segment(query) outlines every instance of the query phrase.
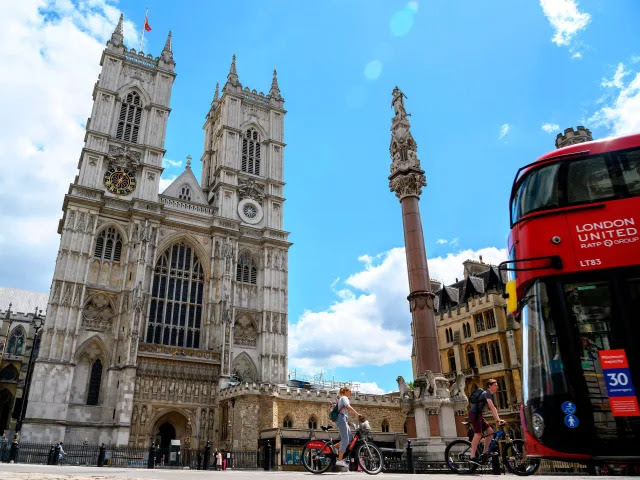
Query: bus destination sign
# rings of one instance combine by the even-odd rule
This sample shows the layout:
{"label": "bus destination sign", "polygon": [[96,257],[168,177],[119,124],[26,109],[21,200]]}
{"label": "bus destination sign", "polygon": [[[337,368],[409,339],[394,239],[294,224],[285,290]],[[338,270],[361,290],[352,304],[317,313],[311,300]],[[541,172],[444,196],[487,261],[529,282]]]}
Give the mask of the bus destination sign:
{"label": "bus destination sign", "polygon": [[610,405],[613,416],[640,416],[640,410],[631,377],[625,349],[617,349],[615,350],[600,350],[599,354],[602,368],[610,401]]}

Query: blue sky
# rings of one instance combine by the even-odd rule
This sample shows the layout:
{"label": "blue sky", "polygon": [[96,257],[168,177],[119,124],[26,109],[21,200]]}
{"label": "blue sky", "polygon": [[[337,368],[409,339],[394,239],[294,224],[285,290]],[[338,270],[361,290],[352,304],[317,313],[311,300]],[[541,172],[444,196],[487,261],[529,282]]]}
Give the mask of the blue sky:
{"label": "blue sky", "polygon": [[[42,291],[49,289],[59,239],[56,229],[64,194],[74,177],[102,49],[121,11],[125,17],[125,43],[137,48],[146,5],[152,30],[144,36],[143,50],[158,55],[171,28],[176,71],[166,143],[165,184],[182,172],[187,154],[198,160],[203,148],[203,124],[217,81],[224,83],[232,55],[236,53],[239,81],[253,89],[268,92],[274,66],[288,113],[285,122],[285,228],[292,233],[289,267],[290,368],[364,382],[372,392],[393,389],[398,374],[410,377],[407,293],[400,205],[388,188],[391,91],[396,84],[407,94],[406,106],[428,184],[420,201],[432,277],[449,282],[461,275],[461,261],[482,254],[486,262],[502,259],[508,227],[508,194],[515,169],[553,148],[555,136],[562,128],[583,124],[592,130],[595,138],[640,131],[640,47],[637,34],[640,4],[631,0],[565,0],[469,2],[455,1],[289,1],[183,2],[39,1],[2,2],[0,10],[5,26],[0,33],[0,102],[7,113],[0,119],[0,225],[0,285]],[[199,179],[200,161],[194,161],[193,168]]]}

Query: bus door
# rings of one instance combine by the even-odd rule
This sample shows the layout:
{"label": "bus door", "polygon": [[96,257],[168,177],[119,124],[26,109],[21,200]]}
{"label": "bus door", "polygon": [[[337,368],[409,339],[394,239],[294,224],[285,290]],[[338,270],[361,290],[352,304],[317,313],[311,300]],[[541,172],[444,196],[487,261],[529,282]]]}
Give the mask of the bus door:
{"label": "bus door", "polygon": [[578,422],[588,422],[593,433],[592,454],[613,456],[640,455],[640,412],[638,408],[638,395],[640,391],[640,284],[640,271],[633,275],[621,274],[622,269],[605,276],[594,276],[591,281],[564,282],[564,297],[578,356],[578,369],[581,373],[580,387],[576,390],[584,392],[577,411],[572,415],[575,419],[565,416],[565,422],[570,429]]}

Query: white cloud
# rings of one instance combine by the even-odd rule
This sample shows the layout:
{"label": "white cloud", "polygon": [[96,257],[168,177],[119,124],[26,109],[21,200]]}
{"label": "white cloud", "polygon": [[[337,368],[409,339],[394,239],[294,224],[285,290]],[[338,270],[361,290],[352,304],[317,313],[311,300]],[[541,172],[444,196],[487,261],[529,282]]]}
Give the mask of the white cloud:
{"label": "white cloud", "polygon": [[178,176],[175,175],[164,178],[166,177],[161,177],[159,183],[159,192],[162,193],[177,177]]}
{"label": "white cloud", "polygon": [[[573,0],[539,0],[544,14],[548,19],[555,31],[552,41],[559,46],[566,46],[573,47],[573,41],[576,34],[587,26],[592,16],[585,12],[580,12],[577,3]],[[581,58],[579,52],[577,58]]]}
{"label": "white cloud", "polygon": [[[604,106],[599,109],[589,120],[593,126],[603,126],[607,128],[613,136],[622,135],[640,132],[640,72],[630,72],[625,70],[624,64],[620,63],[617,67],[613,77],[609,80],[603,79],[602,86],[607,88],[614,89],[612,95],[609,99],[604,101]],[[624,80],[627,74],[632,77],[627,84]]]}
{"label": "white cloud", "polygon": [[621,61],[617,67],[615,73],[611,79],[603,78],[600,86],[607,87],[614,87],[619,89],[623,88],[624,83],[623,81],[625,76],[631,72],[626,71],[623,63]]}
{"label": "white cloud", "polygon": [[547,133],[551,133],[558,132],[559,128],[560,128],[558,124],[552,123],[546,123],[541,126],[542,130],[546,132]]}
{"label": "white cloud", "polygon": [[163,158],[162,162],[162,166],[166,168],[175,167],[181,167],[183,162],[180,160],[172,160],[167,158]]}
{"label": "white cloud", "polygon": [[378,386],[376,382],[360,382],[359,385],[358,391],[362,393],[373,394],[381,395],[387,393],[384,389]]}
{"label": "white cloud", "polygon": [[[363,265],[361,270],[351,275],[343,282],[336,281],[332,284],[337,300],[325,311],[305,311],[289,331],[289,365],[309,372],[338,367],[355,367],[363,365],[381,365],[409,359],[411,350],[410,323],[411,319],[406,298],[409,292],[404,248],[394,248],[375,256],[364,255],[359,258]],[[429,259],[430,276],[447,284],[453,283],[456,278],[462,278],[463,268],[462,262],[467,259],[478,259],[481,254],[485,263],[497,264],[507,258],[506,249],[490,247],[475,251],[470,249]]]}
{"label": "white cloud", "polygon": [[504,138],[509,132],[510,128],[509,124],[506,123],[502,125],[500,129],[499,138],[500,139]]}
{"label": "white cloud", "polygon": [[[0,243],[0,284],[30,289],[43,290],[49,287],[59,241],[56,231],[64,195],[77,172],[77,163],[83,143],[85,122],[91,111],[92,102],[91,91],[100,71],[99,61],[105,43],[113,31],[121,12],[107,1],[73,2],[61,0],[48,1],[0,2],[0,16],[3,20],[0,39],[3,70],[0,74],[0,103],[3,113],[0,122],[0,165],[11,166],[11,172],[0,175],[0,223],[5,227]],[[134,25],[127,21],[124,26],[126,40],[133,43],[137,39]]]}
{"label": "white cloud", "polygon": [[448,242],[448,240],[447,239],[443,239],[441,238],[436,240],[436,244],[447,244]]}
{"label": "white cloud", "polygon": [[574,52],[571,58],[578,59],[582,59],[583,57],[582,53],[580,52]]}

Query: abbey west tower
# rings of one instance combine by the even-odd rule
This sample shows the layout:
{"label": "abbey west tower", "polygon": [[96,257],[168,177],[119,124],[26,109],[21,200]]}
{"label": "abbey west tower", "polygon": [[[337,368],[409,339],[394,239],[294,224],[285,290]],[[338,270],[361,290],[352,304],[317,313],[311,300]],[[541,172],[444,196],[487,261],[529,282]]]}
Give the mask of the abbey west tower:
{"label": "abbey west tower", "polygon": [[152,440],[166,447],[173,438],[193,447],[209,439],[216,446],[219,437],[218,392],[230,382],[244,381],[285,382],[287,370],[287,295],[288,233],[283,231],[283,122],[285,113],[275,74],[268,95],[241,87],[234,58],[222,93],[217,89],[204,125],[205,139],[200,185],[196,180],[189,160],[183,173],[162,193],[158,193],[175,65],[170,34],[159,58],[124,47],[122,16],[101,57],[102,70],[93,92],[94,103],[79,161],[79,171],[64,200],[59,230],[61,238],[38,360],[35,366],[22,440],[45,442],[82,442],[147,446]]}

